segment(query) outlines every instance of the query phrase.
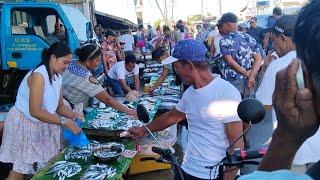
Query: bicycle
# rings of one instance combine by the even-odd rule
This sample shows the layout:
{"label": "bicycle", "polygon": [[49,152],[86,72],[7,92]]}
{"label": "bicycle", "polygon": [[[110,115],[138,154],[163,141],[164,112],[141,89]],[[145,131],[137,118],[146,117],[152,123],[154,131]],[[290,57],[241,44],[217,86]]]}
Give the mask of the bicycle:
{"label": "bicycle", "polygon": [[[256,161],[248,161],[251,159],[261,158],[266,153],[266,149],[262,149],[249,151],[239,150],[241,149],[236,149],[233,154],[230,154],[224,158],[217,164],[213,166],[207,167],[205,168],[212,169],[210,170],[215,169],[213,176],[214,178],[216,173],[216,169],[218,168],[218,175],[216,179],[221,180],[223,180],[224,174],[226,172],[223,167],[235,166],[239,168],[246,164],[258,165],[260,163]],[[159,159],[151,158],[142,159],[142,161],[147,160],[154,160],[157,162],[168,164],[171,164],[173,172],[177,175],[180,180],[184,180],[183,172],[182,169],[177,160],[172,153],[170,149],[164,149],[157,147],[152,147],[152,151],[160,155]],[[210,177],[211,175],[211,170],[210,172]]]}

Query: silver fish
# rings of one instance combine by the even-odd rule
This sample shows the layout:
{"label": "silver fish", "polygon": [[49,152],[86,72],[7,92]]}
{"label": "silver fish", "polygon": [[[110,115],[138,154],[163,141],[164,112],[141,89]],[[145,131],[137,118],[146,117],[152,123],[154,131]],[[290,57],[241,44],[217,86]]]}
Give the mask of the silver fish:
{"label": "silver fish", "polygon": [[73,162],[62,161],[58,161],[53,165],[51,166],[46,174],[53,174],[54,179],[55,178],[57,177],[62,180],[66,178],[67,177],[71,177],[75,175],[81,171],[82,170],[81,166],[77,163]]}
{"label": "silver fish", "polygon": [[83,176],[82,175],[81,180],[102,180],[106,178],[106,177],[109,178],[113,177],[116,173],[116,168],[115,168],[112,166],[107,165],[103,164],[98,164],[94,165],[90,165]]}

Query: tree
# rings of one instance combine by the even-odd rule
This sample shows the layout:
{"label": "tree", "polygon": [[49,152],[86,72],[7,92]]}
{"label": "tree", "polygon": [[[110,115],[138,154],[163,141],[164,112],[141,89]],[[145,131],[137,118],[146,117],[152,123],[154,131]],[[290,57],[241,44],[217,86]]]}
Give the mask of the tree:
{"label": "tree", "polygon": [[205,17],[200,14],[195,14],[197,15],[188,16],[187,18],[188,22],[202,21]]}
{"label": "tree", "polygon": [[158,19],[154,22],[153,27],[157,28],[156,27],[162,26],[161,25],[162,20],[160,19]]}

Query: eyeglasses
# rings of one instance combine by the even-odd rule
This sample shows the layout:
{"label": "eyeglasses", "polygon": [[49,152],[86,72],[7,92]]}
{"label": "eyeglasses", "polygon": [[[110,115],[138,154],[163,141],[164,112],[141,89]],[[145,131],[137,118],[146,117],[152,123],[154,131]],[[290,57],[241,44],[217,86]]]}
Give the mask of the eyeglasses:
{"label": "eyeglasses", "polygon": [[253,24],[257,22],[255,22],[250,22],[250,24]]}

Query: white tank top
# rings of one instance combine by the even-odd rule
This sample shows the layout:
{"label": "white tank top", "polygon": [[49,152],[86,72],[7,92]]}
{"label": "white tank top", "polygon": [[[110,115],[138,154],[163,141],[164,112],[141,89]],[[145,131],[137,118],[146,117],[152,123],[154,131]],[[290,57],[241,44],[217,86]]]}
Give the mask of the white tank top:
{"label": "white tank top", "polygon": [[[40,73],[43,77],[45,82],[44,87],[44,92],[43,97],[42,108],[52,114],[56,112],[58,105],[60,93],[60,89],[62,84],[62,79],[60,75],[56,76],[52,79],[52,84],[50,84],[50,82],[47,70],[46,71],[45,65],[41,65],[41,66],[34,70],[33,72],[35,72]],[[33,71],[29,71],[22,81],[19,87],[17,96],[15,104],[15,107],[20,110],[23,114],[35,122],[39,122],[40,121],[36,119],[31,116],[29,112],[29,99],[30,89],[27,82],[29,77]]]}

